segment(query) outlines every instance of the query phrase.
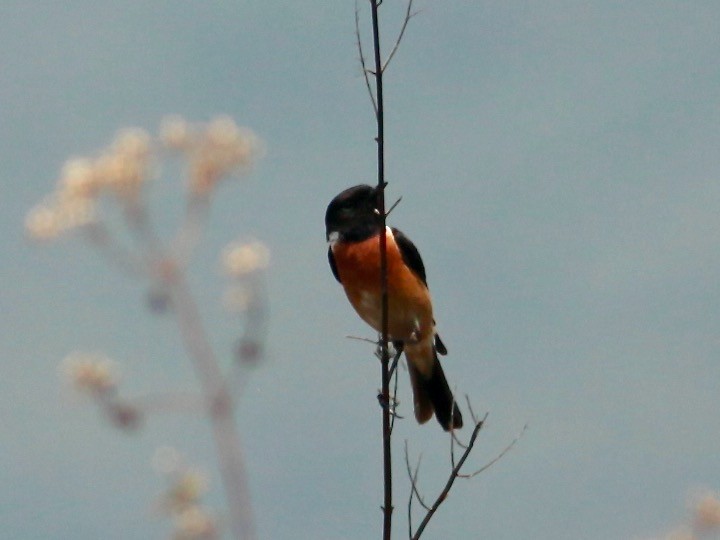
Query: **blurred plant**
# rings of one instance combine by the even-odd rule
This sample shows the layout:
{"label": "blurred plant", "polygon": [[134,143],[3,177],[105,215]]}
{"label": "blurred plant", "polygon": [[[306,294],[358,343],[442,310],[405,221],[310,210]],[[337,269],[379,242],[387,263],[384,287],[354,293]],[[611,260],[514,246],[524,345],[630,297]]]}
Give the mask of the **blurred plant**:
{"label": "blurred plant", "polygon": [[190,467],[185,464],[179,452],[173,448],[165,447],[157,449],[153,460],[156,471],[164,476],[167,481],[167,487],[156,502],[156,508],[159,514],[171,517],[174,527],[172,540],[214,540],[220,537],[220,526],[216,517],[202,505],[202,498],[207,491],[209,482],[206,475],[201,471]]}
{"label": "blurred plant", "polygon": [[[200,389],[197,395],[177,394],[149,396],[132,400],[118,397],[119,376],[115,364],[102,354],[77,352],[68,356],[62,364],[62,372],[75,389],[93,398],[113,424],[124,429],[138,428],[144,416],[157,410],[203,411],[210,420],[228,506],[228,521],[232,534],[239,539],[256,538],[239,435],[235,421],[235,401],[244,376],[243,366],[256,364],[263,356],[266,306],[264,274],[269,264],[269,250],[258,241],[232,243],[222,254],[221,264],[231,283],[225,296],[225,305],[244,319],[244,331],[234,351],[235,358],[230,373],[222,367],[206,333],[185,274],[204,227],[211,197],[222,180],[246,173],[262,153],[262,145],[251,131],[238,127],[230,117],[219,117],[207,124],[192,124],[177,116],[166,118],[155,138],[139,128],[121,131],[110,146],[95,157],[71,158],[62,169],[55,191],[27,214],[25,226],[30,238],[44,242],[74,231],[121,269],[150,282],[149,306],[154,312],[172,311],[178,323],[180,336],[197,374]],[[187,170],[185,210],[171,240],[160,239],[151,221],[146,200],[146,185],[159,176],[164,162],[179,158]],[[176,525],[174,539],[215,538],[218,534],[216,521],[198,502],[200,487],[198,477],[186,472],[175,475],[166,506]],[[115,231],[110,209],[118,212],[129,239],[123,243]]]}
{"label": "blurred plant", "polygon": [[702,491],[694,494],[689,497],[688,504],[689,515],[685,523],[675,528],[665,535],[660,537],[663,540],[711,540],[720,538],[720,493],[711,491]]}

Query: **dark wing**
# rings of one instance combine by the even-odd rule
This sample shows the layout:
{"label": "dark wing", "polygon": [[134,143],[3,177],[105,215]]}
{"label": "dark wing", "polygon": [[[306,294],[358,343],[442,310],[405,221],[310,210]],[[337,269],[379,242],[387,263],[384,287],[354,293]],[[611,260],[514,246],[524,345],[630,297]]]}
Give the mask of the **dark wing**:
{"label": "dark wing", "polygon": [[341,282],[335,261],[332,251],[332,250],[329,246],[328,251],[328,258],[331,269],[333,274],[337,281],[341,283]]}
{"label": "dark wing", "polygon": [[[395,241],[400,251],[403,260],[408,267],[417,275],[422,279],[423,283],[427,286],[426,274],[423,262],[418,250],[409,238],[396,228],[391,228]],[[447,349],[437,333],[435,336],[435,347],[438,354],[443,355],[447,355]]]}
{"label": "dark wing", "polygon": [[427,286],[426,275],[424,265],[418,250],[409,238],[396,228],[391,228],[395,241],[400,251],[402,258],[405,263],[416,275],[422,279],[423,283]]}

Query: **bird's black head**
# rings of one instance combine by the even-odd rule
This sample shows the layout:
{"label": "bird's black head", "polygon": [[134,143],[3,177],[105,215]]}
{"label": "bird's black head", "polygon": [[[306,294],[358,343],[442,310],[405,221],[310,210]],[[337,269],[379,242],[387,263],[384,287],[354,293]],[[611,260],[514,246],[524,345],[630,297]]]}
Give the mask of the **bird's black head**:
{"label": "bird's black head", "polygon": [[325,219],[327,240],[361,241],[371,237],[379,232],[381,226],[377,208],[378,204],[378,188],[367,185],[358,185],[347,189],[336,196],[330,203],[327,209]]}

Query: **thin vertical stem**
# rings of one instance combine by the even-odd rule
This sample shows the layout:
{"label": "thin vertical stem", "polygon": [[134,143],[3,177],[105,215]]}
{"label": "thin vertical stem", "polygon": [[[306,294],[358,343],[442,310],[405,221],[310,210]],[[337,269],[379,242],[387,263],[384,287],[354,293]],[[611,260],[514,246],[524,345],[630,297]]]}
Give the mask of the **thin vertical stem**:
{"label": "thin vertical stem", "polygon": [[177,269],[166,277],[176,314],[181,335],[186,349],[192,360],[201,385],[203,394],[206,398],[218,459],[220,471],[227,499],[231,532],[236,540],[254,540],[256,535],[239,433],[236,424],[232,396],[223,380],[223,376],[213,349],[206,334],[195,302],[181,269]]}
{"label": "thin vertical stem", "polygon": [[384,492],[383,513],[383,540],[391,540],[392,516],[393,509],[392,502],[392,471],[391,454],[390,381],[388,339],[388,298],[385,208],[384,189],[385,185],[384,172],[384,118],[383,95],[383,66],[381,58],[378,12],[380,0],[371,0],[376,92],[377,149],[378,181],[378,207],[381,232],[379,241],[381,273],[382,316],[381,335],[382,402],[383,464]]}

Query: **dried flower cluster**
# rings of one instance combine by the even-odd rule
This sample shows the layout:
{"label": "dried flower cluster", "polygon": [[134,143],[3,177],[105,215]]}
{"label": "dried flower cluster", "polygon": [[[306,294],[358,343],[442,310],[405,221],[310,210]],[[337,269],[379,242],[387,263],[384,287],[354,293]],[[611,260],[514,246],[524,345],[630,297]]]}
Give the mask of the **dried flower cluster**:
{"label": "dried flower cluster", "polygon": [[89,396],[94,399],[113,424],[122,429],[133,429],[139,426],[141,418],[141,412],[139,408],[118,398],[117,392],[119,380],[118,370],[116,364],[104,354],[81,352],[77,351],[68,355],[61,364],[61,374],[69,385],[78,392]]}
{"label": "dried flower cluster", "polygon": [[140,195],[144,184],[154,176],[155,168],[160,165],[162,152],[180,153],[186,160],[189,168],[189,189],[194,196],[208,196],[222,179],[247,170],[261,153],[261,144],[252,131],[240,127],[229,117],[218,117],[207,124],[195,125],[175,115],[163,121],[159,135],[154,139],[145,130],[134,128],[120,131],[111,145],[96,157],[73,158],[65,163],[54,192],[27,214],[25,223],[28,234],[34,239],[43,240],[53,239],[64,232],[92,223],[97,217],[97,203],[100,195],[110,195],[125,203],[135,203]]}
{"label": "dried flower cluster", "polygon": [[[239,436],[234,425],[234,403],[245,374],[236,368],[234,375],[224,370],[206,332],[185,273],[207,219],[210,197],[221,180],[246,171],[260,154],[261,146],[252,131],[238,127],[230,117],[219,117],[206,124],[192,124],[177,116],[165,119],[156,137],[140,129],[121,130],[111,145],[95,157],[73,158],[65,164],[53,192],[27,214],[25,224],[30,238],[47,241],[73,230],[82,229],[84,239],[115,265],[134,276],[149,280],[148,306],[156,313],[173,313],[185,348],[197,371],[200,388],[198,394],[166,392],[128,400],[120,398],[118,372],[113,361],[101,354],[74,352],[62,362],[61,372],[72,388],[91,397],[110,422],[121,429],[135,429],[147,414],[158,410],[182,412],[202,410],[216,427],[213,432],[229,508],[227,527],[236,538],[255,538],[254,521],[247,492]],[[263,275],[269,264],[269,251],[261,242],[234,243],[223,252],[222,264],[235,289],[234,312],[242,314],[244,324],[236,353],[242,360],[258,361],[263,351],[265,301]],[[178,457],[172,466],[163,466],[170,485],[158,504],[164,514],[170,516],[174,523],[173,540],[215,539],[220,536],[217,520],[200,502],[209,484],[203,474],[182,465]],[[161,238],[154,229],[143,187],[158,175],[166,158],[186,164],[187,184],[185,210],[171,239]],[[126,231],[113,231],[118,216]],[[106,216],[102,210],[114,208],[120,211]],[[209,403],[224,403],[222,407],[204,407]]]}
{"label": "dried flower cluster", "polygon": [[128,129],[120,132],[113,143],[97,158],[74,158],[67,161],[63,168],[54,193],[30,211],[26,218],[26,228],[31,237],[41,240],[51,239],[66,231],[91,223],[96,218],[98,197],[106,192],[122,199],[130,200],[138,197],[143,184],[149,177],[149,169],[151,154],[151,139],[145,131],[137,129]]}
{"label": "dried flower cluster", "polygon": [[220,529],[216,518],[202,504],[202,498],[208,490],[209,483],[205,474],[184,464],[181,455],[174,449],[165,447],[158,450],[153,461],[157,470],[168,479],[168,487],[158,500],[157,505],[158,510],[172,519],[174,527],[172,540],[211,540],[220,537]]}
{"label": "dried flower cluster", "polygon": [[264,270],[268,267],[270,258],[269,250],[263,243],[254,240],[246,243],[240,242],[235,242],[227,246],[222,255],[222,264],[225,271],[229,276],[237,278],[242,278],[258,271]]}
{"label": "dried flower cluster", "polygon": [[115,391],[118,383],[118,376],[116,366],[111,360],[102,354],[81,352],[73,352],[64,359],[61,365],[61,372],[72,387],[80,392],[95,396],[101,396]]}
{"label": "dried flower cluster", "polygon": [[664,540],[701,540],[720,537],[720,496],[717,492],[705,491],[690,498],[689,506],[691,514],[690,523],[682,525],[674,529],[661,538]]}
{"label": "dried flower cluster", "polygon": [[200,129],[189,124],[180,117],[169,117],[162,124],[160,138],[166,148],[176,150],[186,154],[190,167],[190,191],[201,196],[210,192],[222,178],[246,170],[261,152],[261,147],[258,140],[250,130],[238,127],[230,117],[219,117]]}
{"label": "dried flower cluster", "polygon": [[270,259],[270,252],[264,244],[255,240],[245,242],[236,241],[228,245],[224,250],[221,257],[221,266],[225,274],[231,281],[224,295],[224,307],[231,313],[245,313],[252,309],[258,300],[258,294],[262,292],[262,272],[267,269]]}
{"label": "dried flower cluster", "polygon": [[713,492],[706,492],[698,498],[694,506],[694,521],[695,527],[703,531],[710,530],[720,533],[720,494]]}
{"label": "dried flower cluster", "polygon": [[266,309],[264,275],[270,261],[270,252],[264,244],[256,240],[245,242],[236,241],[227,246],[221,255],[221,266],[230,283],[226,289],[223,298],[225,309],[230,313],[243,316],[245,320],[245,329],[235,348],[235,358],[242,364],[256,364],[263,351],[262,342],[264,341]]}

